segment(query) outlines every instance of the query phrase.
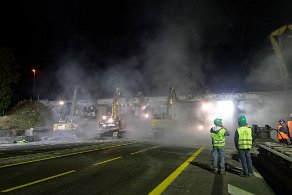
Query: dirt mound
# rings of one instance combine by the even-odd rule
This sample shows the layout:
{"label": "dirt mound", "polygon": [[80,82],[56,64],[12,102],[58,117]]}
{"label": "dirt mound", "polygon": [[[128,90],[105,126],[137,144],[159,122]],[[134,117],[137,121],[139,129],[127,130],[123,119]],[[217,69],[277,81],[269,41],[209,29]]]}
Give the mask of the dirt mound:
{"label": "dirt mound", "polygon": [[34,127],[41,127],[46,126],[52,122],[53,118],[53,114],[50,108],[45,107],[42,103],[41,103],[37,101],[25,100],[21,102],[20,102],[14,107],[10,110],[8,111],[6,116],[0,117],[0,130],[15,130],[22,129],[20,130],[28,129]]}

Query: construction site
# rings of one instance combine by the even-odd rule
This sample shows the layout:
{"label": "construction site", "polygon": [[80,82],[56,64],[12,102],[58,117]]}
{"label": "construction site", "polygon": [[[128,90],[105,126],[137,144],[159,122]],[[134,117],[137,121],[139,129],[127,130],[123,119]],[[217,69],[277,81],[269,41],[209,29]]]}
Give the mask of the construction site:
{"label": "construction site", "polygon": [[[42,100],[28,100],[20,103],[5,116],[0,118],[0,154],[1,192],[15,191],[16,194],[35,194],[42,192],[53,194],[79,192],[77,183],[84,181],[85,169],[93,169],[91,164],[95,166],[102,164],[104,170],[94,169],[89,177],[98,175],[98,182],[90,181],[88,186],[100,185],[99,190],[91,189],[98,194],[175,194],[292,194],[292,136],[284,143],[280,143],[278,139],[280,133],[276,126],[281,118],[287,121],[291,120],[292,114],[292,90],[283,88],[278,91],[264,91],[241,93],[209,93],[177,94],[175,84],[169,82],[169,88],[164,90],[165,96],[148,97],[143,95],[142,90],[128,99],[121,88],[112,89],[112,97],[102,99],[88,100],[79,98],[80,87],[75,85],[71,99],[59,99],[54,101]],[[254,137],[251,153],[256,175],[252,178],[242,178],[238,176],[242,170],[238,158],[238,154],[234,146],[234,134],[238,126],[237,121],[239,114],[244,114],[247,120],[247,124],[252,128]],[[224,126],[230,131],[231,136],[227,137],[225,151],[227,176],[213,174],[210,166],[210,151],[212,147],[210,133],[215,118],[222,118]],[[281,49],[280,41],[283,36],[291,37],[292,25],[285,25],[274,31],[269,36],[281,78],[284,82],[292,81],[289,72],[291,68],[285,61]],[[33,172],[29,177],[18,180],[17,184],[10,183],[12,172],[26,175],[29,171]],[[134,157],[143,169],[129,159],[137,152],[144,152],[144,156]],[[52,182],[51,178],[61,176],[67,179],[59,182]],[[78,168],[73,168],[75,158],[81,162]],[[184,169],[178,173],[176,168],[183,162]],[[32,169],[39,169],[44,176],[37,175]],[[106,186],[102,184],[102,175],[108,175],[105,179]],[[169,160],[166,154],[172,154],[175,159]],[[54,169],[51,174],[45,173],[45,169]],[[162,182],[168,179],[168,175],[173,178],[166,184]],[[197,148],[198,153],[192,154],[193,147]],[[121,158],[122,163],[110,162]],[[63,185],[76,187],[63,189]],[[64,168],[66,172],[57,175]],[[123,148],[115,152],[116,147]],[[169,173],[176,173],[175,177]]]}

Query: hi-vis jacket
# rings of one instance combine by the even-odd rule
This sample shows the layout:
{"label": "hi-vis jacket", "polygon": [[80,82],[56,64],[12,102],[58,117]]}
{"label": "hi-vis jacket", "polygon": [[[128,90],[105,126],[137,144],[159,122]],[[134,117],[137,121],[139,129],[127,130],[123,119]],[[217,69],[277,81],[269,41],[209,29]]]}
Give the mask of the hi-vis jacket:
{"label": "hi-vis jacket", "polygon": [[291,139],[292,137],[292,120],[289,120],[287,123],[289,135]]}
{"label": "hi-vis jacket", "polygon": [[253,136],[252,129],[250,127],[246,126],[241,126],[236,130],[234,139],[235,145],[238,150],[243,149],[250,149],[252,148]]}
{"label": "hi-vis jacket", "polygon": [[288,134],[286,133],[288,133],[287,129],[280,124],[279,124],[276,129],[277,131],[277,137],[279,141],[283,139],[289,139]]}
{"label": "hi-vis jacket", "polygon": [[215,126],[216,127],[212,127],[210,131],[212,139],[212,145],[215,147],[224,147],[225,145],[225,136],[229,136],[230,135],[228,131],[224,128],[223,127]]}

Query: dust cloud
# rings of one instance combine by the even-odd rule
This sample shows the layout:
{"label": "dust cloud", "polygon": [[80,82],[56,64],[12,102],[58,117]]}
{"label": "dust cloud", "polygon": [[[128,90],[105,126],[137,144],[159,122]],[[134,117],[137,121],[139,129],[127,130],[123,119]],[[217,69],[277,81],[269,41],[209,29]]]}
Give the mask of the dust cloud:
{"label": "dust cloud", "polygon": [[[204,3],[188,1],[183,5],[176,1],[170,1],[167,5],[163,5],[164,9],[155,8],[150,4],[146,3],[145,8],[150,12],[143,17],[154,23],[153,27],[141,33],[133,51],[120,56],[114,55],[106,59],[102,57],[101,52],[93,51],[91,47],[83,48],[91,54],[76,49],[69,49],[62,59],[58,60],[58,67],[55,81],[60,87],[57,99],[72,99],[73,89],[76,84],[81,88],[80,99],[91,99],[94,103],[97,98],[113,98],[115,88],[120,87],[124,97],[132,97],[140,91],[149,96],[167,96],[168,88],[172,83],[176,88],[178,95],[195,95],[208,92],[206,85],[212,78],[216,84],[225,83],[232,85],[238,75],[229,76],[221,75],[212,72],[215,68],[215,58],[207,44],[212,43],[210,47],[217,47],[229,38],[223,31],[215,36],[207,36],[206,32],[213,32],[217,28],[225,28],[227,23],[231,23],[235,21],[222,11],[215,6],[209,7]],[[283,118],[287,120],[288,113],[292,112],[287,105],[290,97],[280,99],[276,97],[266,98],[254,102],[242,101],[236,102],[237,110],[232,119],[223,119],[224,126],[232,132],[228,142],[232,142],[232,136],[237,126],[237,114],[246,114],[249,125],[256,124],[260,126],[268,125],[275,126],[278,119]],[[272,49],[263,49],[244,60],[246,67],[250,67],[245,83],[246,88],[252,91],[267,91],[288,89],[284,86],[291,86],[291,82],[281,80]],[[173,134],[162,142],[172,144],[196,144],[211,143],[209,132],[213,119],[199,129],[200,124],[194,116],[185,108],[176,115],[179,126]],[[151,126],[151,120],[146,120],[139,118],[133,118],[127,120],[128,137],[143,139],[148,136]],[[89,125],[89,129],[84,137],[92,137],[90,129],[96,129],[96,121],[93,125]],[[291,50],[286,49],[284,53],[285,58],[291,61]],[[91,55],[95,53],[101,60],[90,60]],[[213,18],[206,17],[205,12],[212,12]],[[192,110],[195,114],[199,108],[194,107]],[[280,90],[279,96],[283,95]]]}

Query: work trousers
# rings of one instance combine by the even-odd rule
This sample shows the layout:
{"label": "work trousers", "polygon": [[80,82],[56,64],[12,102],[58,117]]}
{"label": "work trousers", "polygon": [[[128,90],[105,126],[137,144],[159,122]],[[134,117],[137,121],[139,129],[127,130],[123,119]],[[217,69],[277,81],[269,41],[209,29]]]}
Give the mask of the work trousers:
{"label": "work trousers", "polygon": [[218,164],[220,167],[220,172],[225,171],[225,167],[224,154],[224,147],[221,147],[213,146],[212,155],[212,165],[214,169],[218,169]]}
{"label": "work trousers", "polygon": [[251,158],[250,149],[240,149],[239,152],[239,158],[241,162],[243,171],[244,176],[245,175],[251,175],[249,174],[253,173],[253,169],[252,162]]}

